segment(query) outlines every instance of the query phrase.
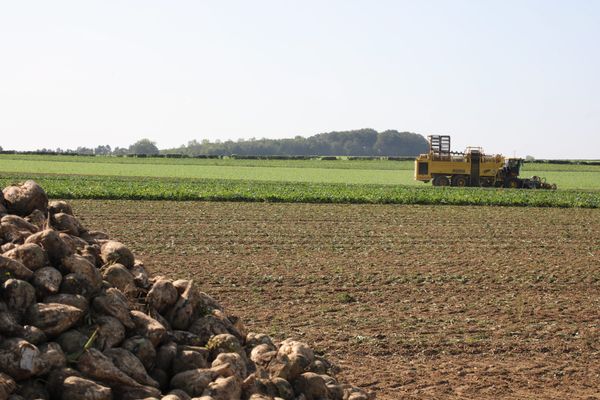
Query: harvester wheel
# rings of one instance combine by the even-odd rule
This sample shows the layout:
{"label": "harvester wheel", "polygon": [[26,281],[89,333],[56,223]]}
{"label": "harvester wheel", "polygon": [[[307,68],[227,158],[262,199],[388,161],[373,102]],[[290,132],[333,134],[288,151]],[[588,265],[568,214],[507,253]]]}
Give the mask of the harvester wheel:
{"label": "harvester wheel", "polygon": [[448,178],[445,176],[436,176],[433,180],[433,186],[449,186],[450,183]]}
{"label": "harvester wheel", "polygon": [[468,185],[468,180],[466,176],[462,175],[454,175],[452,178],[452,186],[463,187],[469,186]]}
{"label": "harvester wheel", "polygon": [[507,188],[511,188],[513,189],[522,187],[521,186],[520,182],[517,178],[511,177],[512,178],[508,178],[504,183],[504,187]]}

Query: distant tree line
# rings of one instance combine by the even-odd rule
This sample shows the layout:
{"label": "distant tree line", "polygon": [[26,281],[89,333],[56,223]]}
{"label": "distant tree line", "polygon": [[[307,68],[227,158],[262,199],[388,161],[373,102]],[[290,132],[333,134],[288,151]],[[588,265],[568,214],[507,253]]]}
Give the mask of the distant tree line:
{"label": "distant tree line", "polygon": [[212,142],[205,140],[200,142],[193,140],[177,148],[164,150],[160,152],[182,154],[190,156],[203,155],[249,155],[264,156],[268,155],[301,156],[319,155],[328,156],[414,156],[428,151],[428,141],[421,135],[408,132],[400,132],[393,130],[378,132],[372,129],[357,130],[325,133],[315,135],[307,138],[299,136],[288,139],[255,139],[232,141],[218,141]]}
{"label": "distant tree line", "polygon": [[109,156],[107,155],[120,156],[135,154],[133,155],[157,155],[161,152],[156,145],[156,143],[148,139],[142,139],[126,148],[116,147],[114,149],[109,145],[100,145],[94,148],[82,147],[81,146],[74,149],[64,149],[60,148],[52,149],[44,148],[33,151],[24,151],[20,152],[10,151],[4,151],[0,145],[0,152],[7,153],[24,153],[47,154],[80,155],[90,155],[88,156],[100,155]]}
{"label": "distant tree line", "polygon": [[276,156],[348,156],[369,157],[390,156],[394,157],[415,156],[428,150],[427,140],[421,135],[408,132],[400,132],[393,130],[378,132],[372,129],[362,129],[349,131],[322,133],[307,138],[299,136],[288,139],[242,139],[235,141],[214,141],[204,140],[200,142],[193,140],[186,145],[171,149],[159,150],[155,142],[148,139],[142,139],[126,148],[117,147],[113,148],[109,145],[101,145],[94,148],[80,147],[73,149],[41,149],[29,153],[54,154],[107,155],[121,156],[128,155],[155,155],[162,154],[166,155],[199,156]]}

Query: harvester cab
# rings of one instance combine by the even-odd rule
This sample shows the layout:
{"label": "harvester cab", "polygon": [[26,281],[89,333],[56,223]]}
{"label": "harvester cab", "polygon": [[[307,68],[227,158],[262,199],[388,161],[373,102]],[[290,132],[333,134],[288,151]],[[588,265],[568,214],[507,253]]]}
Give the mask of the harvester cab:
{"label": "harvester cab", "polygon": [[509,176],[518,177],[520,173],[520,169],[524,163],[524,160],[520,158],[509,158],[508,160],[507,158],[504,167],[505,170],[508,177]]}

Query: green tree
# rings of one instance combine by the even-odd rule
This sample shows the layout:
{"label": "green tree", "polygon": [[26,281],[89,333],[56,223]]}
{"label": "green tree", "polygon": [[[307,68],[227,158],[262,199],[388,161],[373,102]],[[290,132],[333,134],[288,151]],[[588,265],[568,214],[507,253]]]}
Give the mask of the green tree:
{"label": "green tree", "polygon": [[113,151],[112,152],[113,155],[120,156],[126,155],[128,151],[126,148],[115,147]]}
{"label": "green tree", "polygon": [[129,154],[143,154],[152,155],[159,154],[159,150],[157,146],[156,147],[156,142],[153,142],[148,139],[144,138],[131,145],[129,148]]}
{"label": "green tree", "polygon": [[423,136],[408,132],[400,132],[393,130],[388,130],[378,134],[377,140],[374,145],[373,148],[376,154],[384,156],[414,156],[427,151],[428,147],[428,142]]}
{"label": "green tree", "polygon": [[93,149],[85,147],[80,146],[75,150],[77,154],[87,155],[91,155],[94,154]]}
{"label": "green tree", "polygon": [[97,155],[110,155],[111,153],[111,146],[109,145],[104,146],[102,145],[98,145],[94,150],[94,154]]}

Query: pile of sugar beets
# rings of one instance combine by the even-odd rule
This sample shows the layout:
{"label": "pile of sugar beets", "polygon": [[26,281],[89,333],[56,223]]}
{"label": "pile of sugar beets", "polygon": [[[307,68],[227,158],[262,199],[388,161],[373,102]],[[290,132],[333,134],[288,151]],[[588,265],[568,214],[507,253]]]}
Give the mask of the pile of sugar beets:
{"label": "pile of sugar beets", "polygon": [[239,318],[227,315],[221,306],[190,280],[170,280],[160,276],[151,277],[129,249],[101,232],[86,229],[73,214],[71,206],[63,201],[49,202],[45,191],[33,181],[4,188],[0,201],[0,400],[43,399],[88,400],[128,399],[199,400],[267,399],[304,400],[366,400],[374,396],[357,388],[336,382],[330,362],[314,354],[306,344],[288,339],[276,344],[268,335],[246,332]]}

